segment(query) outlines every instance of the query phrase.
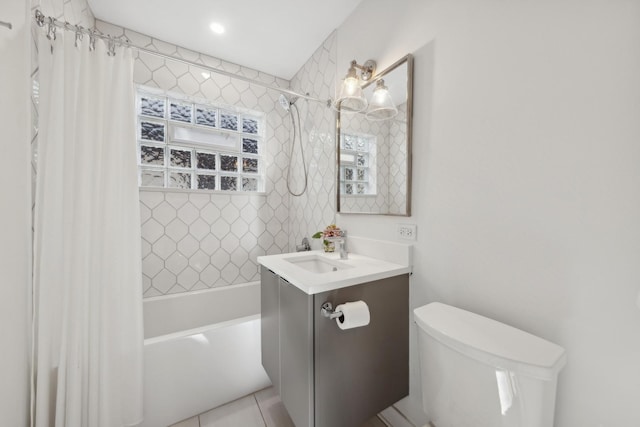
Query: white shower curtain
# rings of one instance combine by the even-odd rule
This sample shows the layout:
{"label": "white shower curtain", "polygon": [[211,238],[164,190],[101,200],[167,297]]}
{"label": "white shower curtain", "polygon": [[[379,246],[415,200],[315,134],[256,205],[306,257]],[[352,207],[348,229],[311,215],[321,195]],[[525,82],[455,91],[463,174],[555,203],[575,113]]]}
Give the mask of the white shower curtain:
{"label": "white shower curtain", "polygon": [[40,427],[110,427],[136,425],[142,421],[142,354],[143,350],[139,197],[137,183],[132,53],[128,48],[117,48],[113,57],[100,39],[95,42],[95,51],[90,51],[88,35],[75,47],[75,33],[59,31],[53,43],[43,36],[39,39],[40,121],[34,232],[34,374],[33,425]]}

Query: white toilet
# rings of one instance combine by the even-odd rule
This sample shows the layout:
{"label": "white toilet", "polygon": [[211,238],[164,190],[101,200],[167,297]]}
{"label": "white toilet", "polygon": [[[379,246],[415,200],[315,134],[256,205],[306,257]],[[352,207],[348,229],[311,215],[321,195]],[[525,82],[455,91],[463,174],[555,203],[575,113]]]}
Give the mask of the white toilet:
{"label": "white toilet", "polygon": [[557,377],[559,372],[567,362],[564,348],[515,328],[470,312],[440,303],[431,303],[414,310],[414,318],[419,328],[419,348],[424,409],[434,427],[553,427]]}

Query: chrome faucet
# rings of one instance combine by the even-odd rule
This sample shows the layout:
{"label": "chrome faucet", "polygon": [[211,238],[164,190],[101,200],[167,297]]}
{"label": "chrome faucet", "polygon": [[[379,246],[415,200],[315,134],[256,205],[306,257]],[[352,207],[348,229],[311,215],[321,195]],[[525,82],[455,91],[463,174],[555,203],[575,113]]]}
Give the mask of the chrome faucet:
{"label": "chrome faucet", "polygon": [[310,243],[307,237],[304,237],[301,244],[300,245],[296,245],[296,251],[299,252],[306,251],[310,251],[311,249]]}
{"label": "chrome faucet", "polygon": [[348,259],[348,253],[346,247],[346,231],[342,230],[342,236],[337,242],[341,260],[345,260]]}

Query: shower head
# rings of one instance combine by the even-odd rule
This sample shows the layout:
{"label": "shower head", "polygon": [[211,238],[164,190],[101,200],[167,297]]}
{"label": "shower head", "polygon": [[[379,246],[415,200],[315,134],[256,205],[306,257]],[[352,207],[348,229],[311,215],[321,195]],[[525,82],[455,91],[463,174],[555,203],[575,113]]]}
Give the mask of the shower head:
{"label": "shower head", "polygon": [[284,110],[289,111],[290,105],[289,101],[284,94],[280,94],[279,99],[278,97],[279,104]]}
{"label": "shower head", "polygon": [[298,97],[294,97],[290,100],[283,94],[281,94],[278,99],[279,104],[285,111],[289,111],[291,105],[293,105],[298,99]]}

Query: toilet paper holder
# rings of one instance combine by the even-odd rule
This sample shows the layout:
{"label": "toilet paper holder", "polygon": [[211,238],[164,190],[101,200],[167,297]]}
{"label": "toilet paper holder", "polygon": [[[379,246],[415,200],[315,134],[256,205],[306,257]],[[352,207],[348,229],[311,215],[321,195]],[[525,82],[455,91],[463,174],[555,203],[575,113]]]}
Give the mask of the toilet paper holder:
{"label": "toilet paper holder", "polygon": [[333,306],[331,302],[325,302],[321,307],[321,314],[325,317],[330,318],[328,319],[333,319],[341,317],[344,314],[340,311],[334,311]]}

